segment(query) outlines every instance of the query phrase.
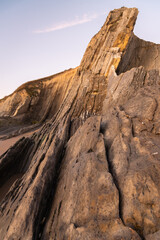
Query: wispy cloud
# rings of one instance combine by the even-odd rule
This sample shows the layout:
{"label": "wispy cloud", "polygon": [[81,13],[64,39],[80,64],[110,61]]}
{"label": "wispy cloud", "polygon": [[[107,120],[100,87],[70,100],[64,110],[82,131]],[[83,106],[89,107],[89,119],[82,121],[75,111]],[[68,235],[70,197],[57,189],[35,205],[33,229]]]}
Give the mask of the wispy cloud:
{"label": "wispy cloud", "polygon": [[42,30],[37,30],[33,32],[36,33],[38,34],[41,33],[47,33],[63,29],[78,25],[93,21],[95,19],[99,17],[101,15],[96,14],[92,15],[88,15],[86,14],[81,17],[81,18],[77,16],[74,20],[70,21],[62,22],[55,25],[51,27],[46,28]]}

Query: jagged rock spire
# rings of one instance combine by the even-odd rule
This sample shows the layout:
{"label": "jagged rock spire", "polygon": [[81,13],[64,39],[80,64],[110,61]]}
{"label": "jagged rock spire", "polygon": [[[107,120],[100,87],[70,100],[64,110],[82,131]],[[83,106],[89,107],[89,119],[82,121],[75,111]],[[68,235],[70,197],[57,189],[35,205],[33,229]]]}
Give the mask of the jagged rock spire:
{"label": "jagged rock spire", "polygon": [[80,65],[82,69],[90,70],[94,73],[96,73],[107,76],[110,69],[112,65],[117,69],[119,63],[122,55],[125,51],[130,39],[137,18],[138,12],[138,8],[126,8],[122,7],[122,8],[111,11],[108,16],[103,26],[99,32],[93,37],[88,46],[85,53]]}

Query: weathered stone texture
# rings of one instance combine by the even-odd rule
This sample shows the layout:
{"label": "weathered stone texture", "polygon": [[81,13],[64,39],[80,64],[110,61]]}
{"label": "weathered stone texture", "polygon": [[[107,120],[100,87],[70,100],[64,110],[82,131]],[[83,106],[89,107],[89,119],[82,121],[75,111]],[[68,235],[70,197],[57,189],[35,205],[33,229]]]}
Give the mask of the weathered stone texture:
{"label": "weathered stone texture", "polygon": [[[48,79],[32,82],[20,87],[17,92],[0,102],[0,108],[2,119],[12,119],[10,126],[14,123],[16,116],[22,124],[22,113],[27,120],[28,114],[34,113],[40,120],[39,128],[31,137],[23,137],[19,141],[0,157],[0,172],[1,176],[0,189],[0,240],[39,240],[98,240],[103,239],[120,240],[160,239],[160,104],[159,45],[140,40],[132,33],[138,12],[136,8],[122,8],[111,11],[103,27],[93,38],[89,44],[79,67]],[[16,134],[8,133],[5,129],[5,134],[10,137]],[[17,130],[17,134],[25,130],[21,128]],[[28,111],[26,106],[30,100]],[[4,125],[0,134],[4,133]],[[21,98],[23,93],[26,98]]]}

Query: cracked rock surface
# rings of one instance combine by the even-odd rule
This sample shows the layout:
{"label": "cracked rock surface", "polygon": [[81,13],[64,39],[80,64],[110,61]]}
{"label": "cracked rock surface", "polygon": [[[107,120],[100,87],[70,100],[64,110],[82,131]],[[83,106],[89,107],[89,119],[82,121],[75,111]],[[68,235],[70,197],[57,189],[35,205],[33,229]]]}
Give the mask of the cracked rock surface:
{"label": "cracked rock surface", "polygon": [[[79,67],[72,69],[51,77],[27,83],[21,87],[11,95],[0,101],[0,147],[3,140],[7,145],[7,139],[17,135],[18,141],[0,156],[0,240],[101,240],[141,240],[160,240],[160,234],[160,97],[160,77],[159,73],[160,63],[159,45],[141,40],[132,33],[138,12],[136,8],[129,9],[125,7],[111,11],[100,31],[93,37],[89,44]],[[33,120],[41,119],[32,126],[31,121],[27,122],[31,115]],[[22,134],[33,130],[29,135]]]}

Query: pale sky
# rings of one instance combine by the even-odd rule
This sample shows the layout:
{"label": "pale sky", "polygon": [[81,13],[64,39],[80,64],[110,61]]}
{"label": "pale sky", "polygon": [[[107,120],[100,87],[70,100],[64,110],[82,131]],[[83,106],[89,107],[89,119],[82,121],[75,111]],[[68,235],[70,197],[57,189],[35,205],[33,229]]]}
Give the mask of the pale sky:
{"label": "pale sky", "polygon": [[19,86],[25,82],[51,75],[69,68],[73,68],[79,65],[90,39],[99,31],[105,20],[110,10],[124,6],[129,7],[137,7],[139,10],[139,14],[134,32],[139,37],[152,42],[160,43],[160,33],[159,29],[160,17],[160,0],[71,0],[0,0],[0,28],[1,32],[0,37],[0,98],[10,94]]}

